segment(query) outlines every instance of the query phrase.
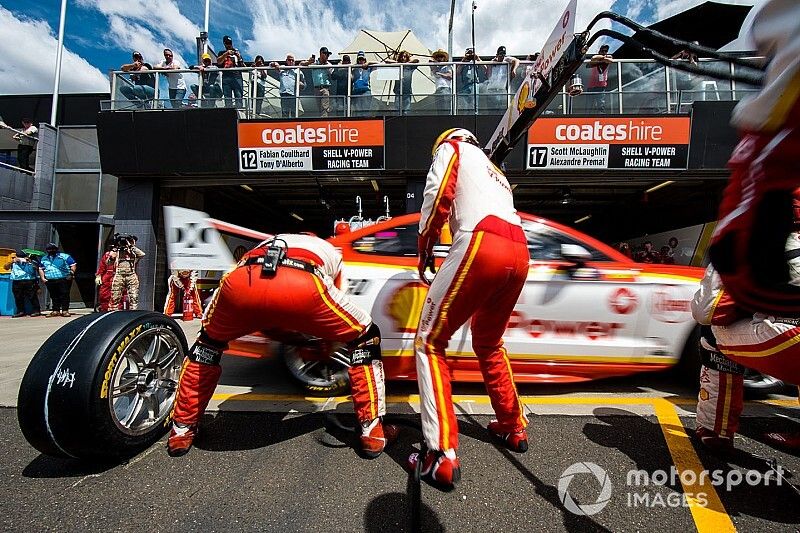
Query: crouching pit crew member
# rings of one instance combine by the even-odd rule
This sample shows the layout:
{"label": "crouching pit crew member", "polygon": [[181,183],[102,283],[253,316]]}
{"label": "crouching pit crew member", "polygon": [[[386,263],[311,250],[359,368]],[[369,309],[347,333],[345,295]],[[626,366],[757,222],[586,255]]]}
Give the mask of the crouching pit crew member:
{"label": "crouching pit crew member", "polygon": [[221,373],[220,359],[229,341],[256,331],[277,335],[295,332],[314,336],[323,340],[347,343],[351,358],[349,371],[354,409],[362,431],[360,439],[363,453],[369,457],[377,457],[397,434],[397,427],[381,423],[385,412],[385,386],[380,344],[380,332],[368,313],[353,304],[342,289],[342,257],[332,244],[316,237],[299,234],[282,234],[266,240],[242,257],[236,268],[225,274],[204,316],[198,339],[190,350],[181,373],[173,415],[173,427],[168,440],[168,453],[173,456],[183,455],[190,449],[198,430],[198,423],[211,398]]}
{"label": "crouching pit crew member", "polygon": [[420,475],[428,481],[447,486],[455,484],[460,478],[460,463],[457,456],[458,427],[451,396],[450,373],[446,352],[449,340],[459,327],[471,320],[472,343],[497,420],[490,422],[488,431],[515,452],[525,452],[528,447],[526,429],[527,421],[519,401],[502,336],[527,278],[529,259],[526,239],[513,203],[512,192],[506,177],[484,154],[472,132],[456,128],[444,132],[434,144],[432,165],[427,176],[419,230],[419,274],[426,283],[425,270],[432,261],[432,249],[448,219],[454,239],[448,255],[432,282],[423,307],[415,341],[416,363],[421,402],[422,427],[427,450],[424,455],[412,454],[408,460],[408,468],[415,469],[421,460]]}
{"label": "crouching pit crew member", "polygon": [[[692,303],[693,316],[701,325],[700,351],[702,363],[700,378],[700,392],[698,397],[696,434],[702,444],[713,451],[724,452],[734,448],[733,438],[739,427],[739,420],[743,407],[743,375],[746,367],[791,383],[800,383],[800,319],[769,316],[762,313],[752,313],[739,306],[725,289],[720,276],[710,264]],[[800,449],[800,436],[777,432],[764,435],[766,440],[779,447]],[[800,249],[800,242],[795,231],[787,242],[787,255],[790,263]]]}

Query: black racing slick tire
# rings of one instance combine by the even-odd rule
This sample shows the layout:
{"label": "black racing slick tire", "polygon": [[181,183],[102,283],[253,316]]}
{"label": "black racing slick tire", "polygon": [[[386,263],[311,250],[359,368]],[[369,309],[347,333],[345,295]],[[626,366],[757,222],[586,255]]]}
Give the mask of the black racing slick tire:
{"label": "black racing slick tire", "polygon": [[185,336],[178,323],[163,314],[146,311],[117,311],[84,316],[68,323],[47,339],[32,359],[23,378],[18,398],[18,420],[24,436],[31,445],[46,455],[84,459],[93,458],[122,459],[133,456],[151,445],[162,436],[169,424],[181,368],[187,349]]}

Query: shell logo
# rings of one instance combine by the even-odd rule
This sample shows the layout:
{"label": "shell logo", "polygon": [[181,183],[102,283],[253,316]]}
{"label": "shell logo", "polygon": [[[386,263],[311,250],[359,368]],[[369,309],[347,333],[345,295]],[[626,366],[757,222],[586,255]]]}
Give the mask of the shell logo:
{"label": "shell logo", "polygon": [[638,305],[638,299],[637,294],[625,287],[620,287],[611,293],[609,300],[609,305],[612,311],[618,314],[626,315],[635,311]]}
{"label": "shell logo", "polygon": [[407,333],[416,333],[419,320],[427,292],[428,287],[420,281],[413,281],[401,286],[389,297],[386,306],[386,312],[388,316],[392,318],[395,331]]}
{"label": "shell logo", "polygon": [[529,100],[530,92],[530,81],[525,81],[519,90],[517,101],[517,108],[520,113],[525,109],[529,109],[534,108],[536,104],[534,100]]}

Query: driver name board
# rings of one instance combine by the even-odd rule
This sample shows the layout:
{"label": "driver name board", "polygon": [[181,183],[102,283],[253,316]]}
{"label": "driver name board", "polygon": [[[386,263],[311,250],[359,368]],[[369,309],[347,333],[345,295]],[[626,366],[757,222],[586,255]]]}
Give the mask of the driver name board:
{"label": "driver name board", "polygon": [[559,118],[539,118],[528,131],[528,146],[526,169],[633,169],[638,170],[687,169],[690,128],[690,117],[563,117]]}
{"label": "driver name board", "polygon": [[379,170],[384,168],[384,154],[385,140],[383,120],[311,120],[307,121],[251,122],[238,122],[239,172],[345,171]]}

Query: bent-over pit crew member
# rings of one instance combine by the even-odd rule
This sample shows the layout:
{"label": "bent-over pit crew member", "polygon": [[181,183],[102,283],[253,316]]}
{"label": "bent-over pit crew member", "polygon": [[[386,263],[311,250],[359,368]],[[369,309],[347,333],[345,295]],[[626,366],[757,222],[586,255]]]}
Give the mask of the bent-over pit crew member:
{"label": "bent-over pit crew member", "polygon": [[452,247],[431,285],[422,310],[415,343],[416,363],[421,400],[422,427],[427,451],[424,456],[413,454],[408,459],[410,469],[422,460],[421,472],[424,479],[443,485],[452,485],[460,479],[460,463],[457,457],[458,425],[451,397],[450,371],[445,351],[450,339],[457,329],[471,319],[472,343],[497,420],[490,422],[488,430],[515,452],[527,451],[526,418],[519,401],[502,336],[527,277],[529,261],[526,239],[514,207],[511,189],[505,176],[483,153],[475,136],[467,130],[456,128],[443,132],[433,145],[433,161],[427,177],[419,229],[419,274],[426,281],[424,270],[431,260],[433,247],[448,219],[453,238]]}
{"label": "bent-over pit crew member", "polygon": [[[722,452],[732,449],[734,436],[738,429],[740,416],[743,409],[743,377],[746,366],[791,383],[800,383],[800,320],[750,312],[739,306],[723,286],[721,278],[710,264],[692,303],[693,316],[701,325],[700,351],[702,362],[700,378],[700,392],[698,397],[696,434],[703,445],[714,451]],[[800,435],[772,432],[763,437],[776,446],[800,449]],[[787,240],[787,258],[791,264],[800,251],[800,241],[796,232]],[[800,217],[800,201],[795,200],[795,212],[796,228]],[[795,276],[792,282],[799,281]]]}
{"label": "bent-over pit crew member", "polygon": [[173,415],[173,428],[168,439],[168,451],[173,457],[188,452],[197,433],[198,423],[214,391],[221,373],[220,358],[229,341],[256,331],[273,332],[298,332],[330,341],[345,342],[350,350],[351,364],[349,371],[355,413],[363,431],[360,439],[363,452],[369,457],[377,457],[398,432],[395,426],[382,424],[381,418],[385,413],[385,387],[380,345],[380,331],[368,313],[353,304],[342,289],[342,255],[329,243],[311,235],[281,234],[263,242],[242,257],[236,268],[224,276],[206,311],[197,341],[190,350],[181,374]]}

